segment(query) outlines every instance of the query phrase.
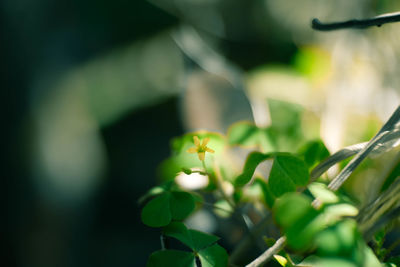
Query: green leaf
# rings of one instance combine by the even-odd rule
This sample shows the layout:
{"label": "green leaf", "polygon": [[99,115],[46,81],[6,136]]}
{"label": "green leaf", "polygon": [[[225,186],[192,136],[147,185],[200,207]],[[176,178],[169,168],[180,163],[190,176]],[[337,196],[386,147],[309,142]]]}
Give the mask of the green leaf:
{"label": "green leaf", "polygon": [[347,219],[327,228],[321,232],[316,235],[315,241],[317,248],[318,254],[322,256],[351,256],[356,245],[357,239],[358,238],[357,231],[357,226],[355,220]]}
{"label": "green leaf", "polygon": [[326,158],[330,155],[330,154],[325,145],[321,140],[314,140],[307,143],[299,149],[299,154],[304,160],[308,167],[311,168],[313,167]]}
{"label": "green leaf", "polygon": [[193,249],[196,251],[198,251],[207,247],[215,243],[219,240],[219,237],[209,234],[195,230],[188,230],[192,238],[193,242]]}
{"label": "green leaf", "polygon": [[335,203],[339,201],[339,197],[324,184],[315,182],[316,183],[311,183],[308,187],[309,190],[315,198],[317,198],[323,203]]}
{"label": "green leaf", "polygon": [[373,252],[371,248],[362,240],[360,240],[360,249],[362,252],[361,264],[358,264],[366,267],[374,267],[379,266],[377,267],[383,266],[379,261],[375,254]]}
{"label": "green leaf", "polygon": [[278,197],[286,193],[295,191],[297,186],[306,186],[309,180],[309,176],[308,169],[304,162],[300,159],[287,153],[279,153],[274,157],[274,161],[272,167],[269,178],[268,183],[273,194]]}
{"label": "green leaf", "polygon": [[180,222],[172,222],[171,224],[164,228],[164,234],[167,236],[173,237],[177,239],[195,251],[199,251],[204,248],[213,244],[219,240],[219,238],[215,236],[195,230],[188,230],[184,224]]}
{"label": "green leaf", "polygon": [[262,148],[264,152],[276,151],[276,146],[274,141],[271,137],[271,128],[258,128],[255,124],[248,122],[239,122],[234,124],[229,128],[228,133],[228,141],[230,145],[238,145],[246,147],[258,148]]}
{"label": "green leaf", "polygon": [[202,266],[203,267],[224,267],[228,266],[228,255],[226,251],[220,246],[216,244],[213,245],[202,250],[198,253]]}
{"label": "green leaf", "polygon": [[263,161],[271,157],[271,154],[265,154],[258,152],[253,152],[248,155],[248,156],[245,163],[242,174],[237,177],[235,181],[235,186],[240,187],[246,185],[251,179],[258,165]]}
{"label": "green leaf", "polygon": [[268,103],[272,122],[272,127],[278,129],[282,135],[284,132],[288,135],[298,135],[301,131],[301,114],[303,110],[301,106],[297,104],[279,100],[273,99],[268,99]]}
{"label": "green leaf", "polygon": [[171,210],[172,219],[177,220],[182,220],[186,218],[193,211],[195,207],[195,201],[193,197],[190,193],[185,192],[173,191],[172,193],[171,191],[170,204],[170,212]]}
{"label": "green leaf", "polygon": [[196,267],[195,257],[194,253],[175,250],[160,250],[162,251],[157,251],[151,254],[148,261],[146,266],[149,267],[168,267],[172,266],[181,267]]}
{"label": "green leaf", "polygon": [[312,209],[311,204],[311,199],[307,196],[296,193],[289,193],[276,200],[273,210],[275,217],[276,222],[284,229],[287,229],[293,225],[297,222],[303,217]]}
{"label": "green leaf", "polygon": [[252,123],[248,122],[240,122],[233,124],[228,130],[228,143],[231,145],[255,146],[257,146],[259,142],[258,137],[258,132],[259,130],[257,126]]}
{"label": "green leaf", "polygon": [[344,217],[357,215],[358,211],[355,207],[347,203],[343,203],[327,205],[318,210],[314,209],[311,205],[311,198],[297,193],[288,193],[276,200],[273,209],[276,221],[282,228],[286,234],[288,246],[296,250],[304,251],[312,246],[317,235],[324,229],[330,225],[334,224]]}
{"label": "green leaf", "polygon": [[180,222],[171,222],[168,226],[164,227],[163,232],[165,236],[167,236],[175,238],[182,242],[184,244],[193,249],[194,245],[194,243],[192,239],[192,237],[188,230],[184,224]]}
{"label": "green leaf", "polygon": [[223,218],[226,218],[231,217],[234,212],[234,210],[232,207],[226,200],[222,199],[215,202],[213,211],[214,211],[215,214]]}
{"label": "green leaf", "polygon": [[313,255],[308,257],[303,261],[299,264],[299,266],[318,267],[357,267],[357,265],[351,261],[347,259],[335,257],[333,258],[328,258],[320,257]]}
{"label": "green leaf", "polygon": [[164,226],[169,224],[171,220],[170,203],[170,193],[166,192],[156,197],[148,202],[144,207],[141,214],[141,218],[143,223],[151,227],[159,227]]}
{"label": "green leaf", "polygon": [[275,200],[275,197],[271,191],[269,187],[268,183],[260,179],[258,179],[260,182],[261,187],[263,192],[263,196],[265,201],[268,206],[268,207],[272,208],[274,204]]}
{"label": "green leaf", "polygon": [[285,267],[287,265],[288,261],[285,257],[278,255],[273,255],[273,256],[278,263],[282,266]]}
{"label": "green leaf", "polygon": [[312,241],[316,233],[317,233],[325,227],[323,217],[318,217],[319,212],[311,207],[311,199],[306,196],[295,193],[287,193],[276,201],[273,210],[274,208],[275,219],[280,226],[282,226],[287,238],[287,242],[288,246],[296,250],[303,251],[307,250],[312,245]]}

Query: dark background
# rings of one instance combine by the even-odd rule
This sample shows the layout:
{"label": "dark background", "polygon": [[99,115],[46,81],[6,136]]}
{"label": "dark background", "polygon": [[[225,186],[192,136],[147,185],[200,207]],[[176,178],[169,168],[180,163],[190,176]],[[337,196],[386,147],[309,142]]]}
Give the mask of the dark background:
{"label": "dark background", "polygon": [[[4,158],[0,198],[4,207],[1,214],[1,239],[4,244],[0,261],[0,266],[144,266],[148,256],[153,251],[159,249],[159,238],[157,229],[146,227],[140,222],[140,209],[136,200],[156,182],[156,167],[169,153],[169,139],[184,132],[178,109],[178,96],[169,97],[152,106],[130,111],[110,125],[99,129],[105,145],[109,165],[102,186],[83,205],[76,207],[66,207],[44,201],[39,195],[32,179],[30,157],[32,149],[30,117],[32,116],[30,102],[31,95],[40,95],[39,89],[32,88],[31,84],[38,75],[46,72],[58,75],[114,49],[143,39],[180,23],[181,19],[171,15],[145,1],[105,0],[95,1],[21,1],[3,0],[1,4],[0,22],[1,32],[0,38],[3,116],[1,136]],[[227,57],[244,69],[249,69],[268,61],[288,63],[296,48],[293,42],[259,39],[256,32],[245,28],[250,23],[243,12],[238,22],[244,28],[231,39],[220,39]],[[232,8],[233,17],[241,13],[239,6]],[[234,24],[230,31],[236,34]]]}

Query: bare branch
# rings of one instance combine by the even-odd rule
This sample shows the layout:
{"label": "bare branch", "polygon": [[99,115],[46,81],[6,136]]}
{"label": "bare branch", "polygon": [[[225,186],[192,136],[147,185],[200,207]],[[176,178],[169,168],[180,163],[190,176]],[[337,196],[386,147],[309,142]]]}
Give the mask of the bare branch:
{"label": "bare branch", "polygon": [[312,21],[312,28],[316,30],[325,31],[353,28],[362,29],[373,26],[377,26],[379,27],[384,24],[388,23],[399,22],[400,20],[400,12],[391,13],[385,14],[371,18],[367,19],[361,20],[354,19],[342,22],[326,23],[321,23],[316,17]]}
{"label": "bare branch", "polygon": [[284,236],[283,236],[276,241],[274,245],[267,250],[253,261],[247,265],[245,266],[248,267],[254,267],[261,266],[270,260],[272,256],[278,253],[279,253],[280,249],[281,251],[285,245],[286,241],[286,237]]}

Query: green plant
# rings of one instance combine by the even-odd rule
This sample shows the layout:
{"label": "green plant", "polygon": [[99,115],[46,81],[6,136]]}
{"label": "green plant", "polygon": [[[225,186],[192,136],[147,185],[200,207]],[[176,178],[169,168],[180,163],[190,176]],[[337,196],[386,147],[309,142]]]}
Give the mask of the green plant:
{"label": "green plant", "polygon": [[[161,184],[148,192],[140,201],[143,205],[142,220],[148,226],[161,228],[162,249],[150,255],[148,266],[261,266],[274,259],[272,264],[286,266],[399,266],[399,257],[392,254],[399,242],[385,243],[385,238],[391,231],[400,212],[400,199],[399,156],[391,164],[391,171],[377,178],[381,188],[371,201],[363,202],[349,191],[342,188],[343,183],[360,169],[370,168],[368,164],[360,164],[370,155],[381,156],[394,150],[394,146],[400,136],[400,131],[397,126],[400,121],[400,108],[398,108],[375,136],[368,142],[347,147],[331,155],[321,140],[308,140],[301,123],[301,109],[291,104],[271,100],[270,105],[272,122],[270,126],[261,128],[250,122],[239,122],[231,126],[226,136],[206,131],[190,133],[172,140],[172,156],[163,162],[160,168]],[[231,218],[239,232],[244,233],[231,249],[229,257],[225,249],[218,244],[219,237],[187,228],[183,222],[199,209],[212,207],[217,215]],[[325,173],[330,167],[353,157],[331,181]],[[164,239],[176,239],[186,246],[186,250],[178,250],[166,247]],[[207,181],[193,188],[181,181],[200,178]],[[260,248],[264,250],[258,257],[250,256]],[[247,156],[245,160],[238,155],[245,152]],[[232,148],[240,148],[236,155]]]}

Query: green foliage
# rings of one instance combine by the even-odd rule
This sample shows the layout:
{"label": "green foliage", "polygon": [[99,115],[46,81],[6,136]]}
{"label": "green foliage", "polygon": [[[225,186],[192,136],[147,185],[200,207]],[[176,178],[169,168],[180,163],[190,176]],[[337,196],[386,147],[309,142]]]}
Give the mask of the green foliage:
{"label": "green foliage", "polygon": [[229,145],[235,145],[259,149],[265,153],[278,151],[295,152],[301,143],[305,141],[301,126],[302,108],[298,105],[282,101],[272,99],[268,99],[268,104],[270,112],[271,121],[271,125],[267,127],[258,127],[254,124],[249,122],[241,122],[233,124],[228,131],[228,141]]}
{"label": "green foliage", "polygon": [[195,200],[193,196],[189,193],[181,191],[177,191],[165,191],[161,193],[147,203],[143,208],[141,216],[143,223],[151,227],[160,227],[168,225],[172,220],[182,220],[186,218],[194,210],[195,206]]}
{"label": "green foliage", "polygon": [[[273,210],[277,224],[281,226],[286,235],[288,245],[294,249],[301,251],[305,251],[314,246],[318,247],[324,251],[324,246],[320,247],[314,240],[321,231],[330,225],[334,224],[344,217],[357,215],[358,210],[349,204],[341,202],[338,197],[333,203],[334,198],[331,196],[324,198],[329,200],[330,204],[324,204],[317,210],[311,205],[312,201],[308,196],[296,193],[287,193],[276,201],[274,205]],[[327,196],[326,192],[320,195]]]}
{"label": "green foliage", "polygon": [[330,154],[324,144],[321,140],[314,140],[308,142],[299,149],[299,153],[300,155],[308,166],[310,168],[314,167],[320,162],[329,156]]}
{"label": "green foliage", "polygon": [[306,186],[309,180],[309,176],[308,171],[306,166],[302,160],[292,155],[288,154],[276,154],[274,157],[273,163],[268,182],[271,191],[277,198],[285,193],[295,191],[297,187]]}
{"label": "green foliage", "polygon": [[216,243],[219,239],[218,237],[204,233],[194,230],[188,230],[184,224],[179,222],[172,222],[171,224],[164,228],[163,233],[167,236],[173,237],[177,239],[189,247],[194,251],[199,251]]}
{"label": "green foliage", "polygon": [[[192,229],[188,229],[182,222],[197,210],[207,207],[221,220],[225,220],[235,225],[238,218],[241,223],[233,227],[232,234],[249,233],[254,238],[265,238],[269,247],[274,246],[275,239],[267,238],[262,232],[250,233],[253,228],[243,228],[243,225],[252,225],[252,219],[266,227],[262,219],[267,219],[267,210],[272,214],[268,225],[275,224],[271,228],[285,236],[286,245],[284,251],[274,254],[275,264],[285,266],[380,266],[389,253],[389,249],[385,248],[384,237],[387,233],[387,227],[374,235],[374,251],[367,245],[362,226],[359,211],[361,205],[357,206],[348,199],[357,199],[344,191],[333,192],[323,179],[310,181],[310,173],[321,175],[327,168],[320,162],[336,163],[343,160],[343,155],[331,155],[324,144],[320,139],[306,140],[301,122],[303,110],[299,106],[276,100],[268,100],[272,124],[262,128],[248,122],[240,122],[231,126],[226,137],[222,135],[205,131],[186,134],[172,140],[172,156],[162,163],[160,173],[163,184],[155,187],[139,200],[140,204],[145,204],[142,211],[142,221],[147,225],[153,227],[162,227],[162,235],[167,238],[175,238],[191,251],[180,251],[169,248],[154,252],[150,257],[147,266],[198,266],[228,266],[228,255],[224,248],[217,244],[219,237]],[[211,150],[206,153],[204,160],[195,154],[188,154],[187,150],[193,146],[195,135],[201,140],[210,139],[207,145]],[[199,177],[207,179],[208,186],[194,189],[190,192],[184,191],[184,186],[179,179],[183,175],[189,182]],[[397,162],[386,177],[382,187],[383,194],[393,185],[399,169]],[[237,157],[232,156],[232,151],[246,151],[247,157],[238,162]],[[387,266],[398,266],[398,258],[393,257],[386,261]],[[368,168],[373,160],[369,158],[363,168]],[[256,151],[247,151],[251,147]],[[382,200],[382,195],[377,198]]]}
{"label": "green foliage", "polygon": [[261,183],[261,188],[263,192],[265,202],[270,206],[271,208],[276,198],[288,192],[293,192],[300,187],[306,186],[309,180],[309,176],[307,166],[300,158],[288,153],[276,153],[264,154],[257,152],[253,152],[247,157],[242,173],[235,179],[235,187],[241,187],[249,183],[256,169],[260,163],[266,160],[271,160],[273,161],[271,170],[267,181],[258,180],[258,183]]}
{"label": "green foliage", "polygon": [[219,239],[218,237],[205,233],[187,228],[183,223],[177,222],[173,222],[165,227],[163,231],[164,235],[166,236],[175,238],[190,248],[193,251],[189,252],[174,250],[163,250],[154,252],[150,257],[147,265],[148,267],[169,266],[196,266],[196,257],[198,257],[203,267],[204,266],[213,266],[220,267],[227,266],[228,259],[228,255],[224,249],[216,243]]}

